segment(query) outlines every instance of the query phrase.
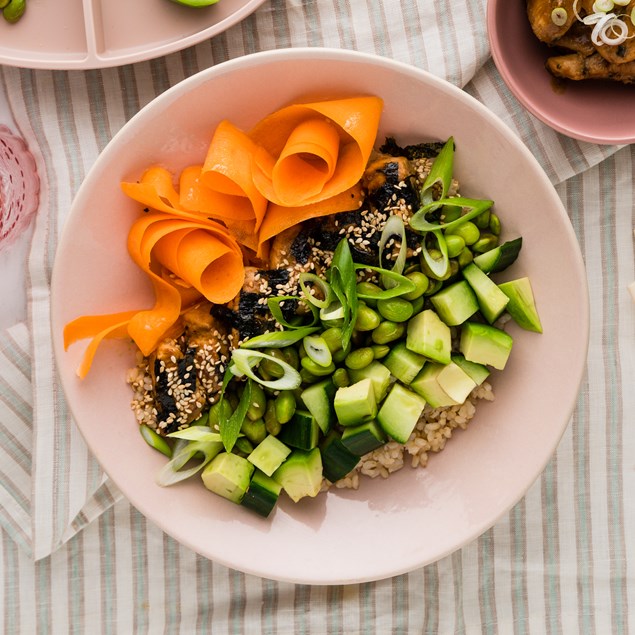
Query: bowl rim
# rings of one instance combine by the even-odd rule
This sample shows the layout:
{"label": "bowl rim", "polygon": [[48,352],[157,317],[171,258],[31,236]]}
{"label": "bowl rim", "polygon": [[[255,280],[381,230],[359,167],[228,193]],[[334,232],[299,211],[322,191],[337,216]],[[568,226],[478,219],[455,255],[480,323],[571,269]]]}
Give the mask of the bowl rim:
{"label": "bowl rim", "polygon": [[[164,108],[174,100],[181,99],[191,88],[212,80],[217,76],[248,65],[256,66],[292,56],[297,59],[338,61],[343,59],[379,65],[434,84],[439,90],[467,103],[482,114],[495,127],[534,165],[536,178],[541,179],[559,213],[567,221],[563,227],[571,244],[578,247],[572,252],[573,266],[581,272],[585,271],[584,263],[574,230],[562,202],[543,169],[525,144],[490,110],[475,98],[451,83],[423,69],[378,55],[349,50],[324,47],[300,47],[279,49],[248,54],[203,70],[179,82],[141,108],[112,138],[87,173],[75,196],[61,232],[51,277],[51,325],[55,360],[63,360],[64,352],[61,338],[54,335],[63,325],[56,323],[55,300],[63,287],[57,255],[69,241],[70,228],[82,212],[78,203],[90,189],[101,164],[108,163],[122,141],[135,130],[138,120]],[[464,538],[432,559],[411,562],[381,574],[332,579],[303,579],[281,575],[275,575],[263,570],[255,563],[249,567],[241,566],[239,571],[266,578],[295,583],[312,584],[343,584],[373,581],[405,573],[439,560],[472,542],[499,521],[526,493],[543,471],[559,444],[574,410],[586,365],[581,364],[576,377],[577,390],[563,409],[568,413],[566,422],[562,425],[545,460],[532,471],[533,475],[508,505],[502,507],[496,516],[473,526]],[[174,539],[197,553],[227,567],[237,568],[230,558],[202,553],[200,544],[196,544],[164,526],[149,509],[143,497],[131,496],[125,484],[108,474],[132,505]],[[588,350],[590,326],[589,322],[590,308],[586,279],[584,275],[584,305],[579,318],[584,327],[584,360]],[[98,449],[93,448],[87,443],[89,449],[103,466]],[[64,395],[68,394],[68,385],[60,372]],[[73,404],[69,398],[68,407],[76,422]],[[83,437],[86,438],[81,425],[76,423]]]}

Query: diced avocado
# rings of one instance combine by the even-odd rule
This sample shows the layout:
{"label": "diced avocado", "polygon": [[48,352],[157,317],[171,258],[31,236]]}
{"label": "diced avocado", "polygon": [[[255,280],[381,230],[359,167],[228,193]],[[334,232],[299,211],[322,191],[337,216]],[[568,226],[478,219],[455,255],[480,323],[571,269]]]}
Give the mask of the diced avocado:
{"label": "diced avocado", "polygon": [[282,488],[280,484],[275,481],[271,477],[256,469],[253,474],[250,484],[241,501],[242,505],[254,511],[264,517],[268,517],[275,506],[279,497]]}
{"label": "diced avocado", "polygon": [[328,480],[333,483],[344,477],[353,470],[359,461],[359,457],[344,445],[338,432],[332,430],[320,445],[323,470],[323,476]]}
{"label": "diced avocado", "polygon": [[322,481],[322,463],[320,450],[316,447],[310,451],[294,450],[271,477],[280,485],[295,503],[305,496],[314,497],[320,492]]}
{"label": "diced avocado", "polygon": [[438,315],[447,325],[452,326],[459,325],[467,320],[479,310],[479,305],[475,294],[469,284],[463,279],[444,288],[440,291],[430,297],[430,299]]}
{"label": "diced avocado", "polygon": [[461,332],[459,348],[464,357],[469,361],[491,366],[502,371],[506,364],[512,348],[513,338],[505,332],[493,326],[471,322],[466,322],[461,328]]}
{"label": "diced avocado", "polygon": [[495,273],[503,270],[512,264],[517,258],[522,246],[522,237],[517,238],[506,242],[488,251],[474,257],[473,262],[479,268],[486,273]]}
{"label": "diced avocado", "polygon": [[301,400],[308,411],[312,414],[321,430],[325,435],[335,422],[335,414],[333,406],[333,399],[335,394],[336,388],[331,379],[329,378],[311,385],[302,391],[301,396]]}
{"label": "diced avocado", "polygon": [[377,417],[377,421],[385,432],[398,443],[406,443],[417,423],[426,405],[425,399],[396,382],[383,402]]}
{"label": "diced avocado", "polygon": [[438,376],[445,366],[444,364],[428,362],[410,385],[410,389],[422,396],[431,407],[435,408],[456,405],[458,402],[450,397],[442,388],[438,382]]}
{"label": "diced avocado", "polygon": [[235,503],[240,503],[249,485],[252,474],[255,467],[246,459],[232,453],[222,452],[215,457],[204,469],[202,473],[202,480],[207,489]]}
{"label": "diced avocado", "polygon": [[437,381],[442,390],[458,403],[463,403],[476,386],[476,382],[458,365],[451,361],[448,365],[444,366],[437,376]]}
{"label": "diced avocado", "polygon": [[247,457],[250,462],[268,476],[271,476],[274,472],[287,457],[291,453],[291,449],[273,435],[269,434]]}
{"label": "diced avocado", "polygon": [[350,380],[355,383],[365,379],[370,379],[373,385],[374,392],[376,401],[379,402],[383,400],[386,394],[391,381],[391,374],[384,364],[377,361],[373,361],[367,366],[361,369],[347,369]]}
{"label": "diced avocado", "polygon": [[334,402],[335,410],[339,423],[343,426],[355,425],[373,419],[377,414],[377,405],[372,380],[367,378],[346,387],[339,387],[335,395]]}
{"label": "diced avocado", "polygon": [[405,342],[400,342],[394,347],[384,359],[383,363],[393,376],[401,382],[408,385],[413,380],[423,367],[426,361],[425,357],[408,349]]}
{"label": "diced avocado", "polygon": [[344,429],[342,436],[342,442],[354,455],[361,456],[382,446],[387,442],[387,438],[383,430],[378,424],[376,419],[353,427],[348,427]]}
{"label": "diced avocado", "polygon": [[533,291],[528,277],[525,277],[499,284],[498,286],[509,299],[506,309],[511,316],[518,325],[527,330],[542,333],[542,325],[536,307]]}
{"label": "diced avocado", "polygon": [[490,324],[497,320],[505,309],[509,301],[509,299],[489,277],[489,276],[475,265],[471,263],[462,270],[463,275],[476,295],[481,312],[485,318]]}
{"label": "diced avocado", "polygon": [[408,321],[406,344],[408,349],[429,359],[444,364],[449,363],[451,354],[451,334],[450,329],[432,309],[426,309],[415,316]]}
{"label": "diced avocado", "polygon": [[320,429],[315,417],[309,412],[304,410],[296,410],[291,420],[282,426],[278,439],[285,444],[294,448],[308,451],[316,447],[319,441]]}
{"label": "diced avocado", "polygon": [[490,374],[490,370],[484,365],[469,361],[462,355],[457,354],[452,356],[452,361],[463,369],[472,379],[477,385],[481,385]]}

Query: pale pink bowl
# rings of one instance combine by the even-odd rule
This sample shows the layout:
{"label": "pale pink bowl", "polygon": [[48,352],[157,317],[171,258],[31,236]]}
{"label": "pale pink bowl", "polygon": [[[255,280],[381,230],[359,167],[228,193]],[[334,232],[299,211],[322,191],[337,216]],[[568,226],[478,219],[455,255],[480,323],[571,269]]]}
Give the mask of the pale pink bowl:
{"label": "pale pink bowl", "polygon": [[[132,504],[174,538],[207,557],[234,568],[266,577],[313,584],[348,583],[384,578],[433,562],[475,539],[517,503],[544,468],[555,449],[572,413],[586,360],[589,314],[585,272],[577,241],[561,201],[534,157],[510,129],[470,95],[430,74],[390,60],[349,51],[310,48],[280,50],[251,55],[209,68],[163,93],[122,128],[95,163],[79,191],[66,222],[55,263],[52,285],[52,332],[61,379],[72,413],[92,452]],[[239,127],[248,127],[287,102],[303,97],[375,93],[385,100],[379,140],[389,133],[406,142],[455,137],[457,148],[455,173],[466,196],[493,198],[508,237],[523,236],[522,256],[506,274],[510,277],[531,276],[545,332],[542,336],[511,327],[516,342],[507,370],[492,376],[497,401],[483,404],[467,432],[458,432],[442,453],[432,458],[427,469],[405,469],[385,481],[365,479],[358,492],[338,490],[294,504],[286,497],[267,521],[205,490],[199,478],[167,489],[156,485],[153,478],[166,458],[144,445],[129,405],[131,393],[123,377],[134,361],[134,350],[124,342],[110,341],[99,351],[89,376],[81,382],[74,373],[85,346],[80,343],[63,352],[62,326],[77,315],[117,311],[151,305],[149,283],[132,262],[126,251],[126,235],[140,207],[122,194],[119,181],[136,179],[148,165],[157,162],[175,171],[204,158],[214,127],[227,116]]]}
{"label": "pale pink bowl", "polygon": [[624,85],[616,82],[591,80],[581,82],[556,80],[545,68],[545,60],[555,52],[537,39],[533,33],[527,17],[525,0],[489,0],[487,10],[487,26],[493,60],[507,86],[526,109],[543,122],[559,132],[576,139],[601,144],[627,144],[635,142],[635,85]]}

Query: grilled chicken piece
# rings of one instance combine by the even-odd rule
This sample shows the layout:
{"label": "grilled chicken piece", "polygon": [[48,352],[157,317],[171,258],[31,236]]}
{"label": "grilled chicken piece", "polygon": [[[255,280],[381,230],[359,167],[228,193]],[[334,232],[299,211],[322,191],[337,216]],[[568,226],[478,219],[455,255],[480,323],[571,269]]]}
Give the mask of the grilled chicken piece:
{"label": "grilled chicken piece", "polygon": [[635,83],[635,61],[621,64],[611,64],[597,53],[586,57],[577,53],[553,57],[547,60],[547,69],[555,76],[574,80],[591,79],[608,79],[628,83]]}
{"label": "grilled chicken piece", "polygon": [[407,158],[381,155],[368,165],[362,178],[362,184],[367,192],[367,201],[381,211],[402,199],[409,205],[416,205],[418,201],[418,195],[413,185],[414,175],[414,170],[411,163]]}
{"label": "grilled chicken piece", "polygon": [[[533,31],[537,38],[546,43],[551,44],[566,33],[577,19],[573,10],[574,0],[527,0],[527,14]],[[557,26],[552,19],[552,11],[560,7],[564,8],[567,13],[567,18],[565,22],[562,26]]]}
{"label": "grilled chicken piece", "polygon": [[[271,244],[269,255],[269,265],[271,269],[277,269],[292,266],[298,262],[304,262],[306,258],[299,258],[297,252],[300,246],[296,245],[299,236],[302,230],[302,224],[296,224],[275,236]],[[303,244],[307,245],[306,239]],[[308,252],[306,255],[308,259]]]}
{"label": "grilled chicken piece", "polygon": [[564,35],[553,42],[554,46],[579,53],[584,56],[589,56],[596,52],[596,48],[591,40],[591,30],[581,22],[577,21]]}

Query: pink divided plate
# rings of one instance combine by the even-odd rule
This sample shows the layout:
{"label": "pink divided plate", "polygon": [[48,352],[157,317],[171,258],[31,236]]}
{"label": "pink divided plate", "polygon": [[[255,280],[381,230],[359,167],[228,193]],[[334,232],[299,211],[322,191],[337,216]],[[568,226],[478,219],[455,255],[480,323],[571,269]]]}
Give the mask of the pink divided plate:
{"label": "pink divided plate", "polygon": [[27,11],[17,23],[11,24],[0,18],[0,63],[13,66],[46,69],[85,69],[109,67],[142,61],[177,51],[217,35],[246,17],[263,4],[264,0],[220,0],[217,4],[202,8],[190,8],[165,0],[56,0],[52,2],[41,0],[27,0]]}
{"label": "pink divided plate", "polygon": [[541,42],[534,36],[526,14],[526,0],[488,0],[487,15],[488,32],[493,60],[503,79],[513,94],[530,113],[557,131],[575,139],[601,144],[627,144],[635,142],[635,86],[604,80],[564,81],[555,79],[545,68],[545,62],[548,57],[557,53]]}

